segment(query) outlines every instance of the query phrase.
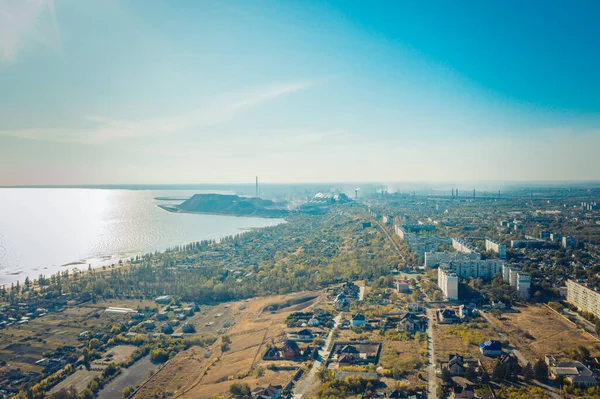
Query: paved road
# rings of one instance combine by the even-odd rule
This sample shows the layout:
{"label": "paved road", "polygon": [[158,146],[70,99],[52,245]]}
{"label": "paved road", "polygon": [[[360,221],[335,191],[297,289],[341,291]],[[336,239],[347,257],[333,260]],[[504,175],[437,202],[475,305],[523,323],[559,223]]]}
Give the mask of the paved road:
{"label": "paved road", "polygon": [[340,322],[343,313],[339,313],[334,319],[334,327],[330,331],[325,342],[324,349],[319,351],[319,359],[314,361],[313,365],[310,371],[294,386],[292,399],[301,399],[306,392],[318,382],[317,373],[322,364],[322,360],[326,359],[329,353],[329,347],[333,338],[333,332],[335,328]]}
{"label": "paved road", "polygon": [[388,232],[380,222],[376,220],[375,222],[376,222],[379,227],[390,241],[392,245],[397,253],[406,264],[406,260],[400,250],[396,243],[393,239]]}
{"label": "paved road", "polygon": [[364,286],[366,285],[363,285],[359,287],[359,301],[363,301],[366,287]]}
{"label": "paved road", "polygon": [[428,359],[429,363],[427,368],[428,376],[428,382],[429,388],[428,399],[437,399],[437,378],[435,372],[434,346],[433,335],[433,330],[434,320],[433,315],[435,311],[432,309],[427,309],[428,321],[428,326],[427,330],[428,338]]}

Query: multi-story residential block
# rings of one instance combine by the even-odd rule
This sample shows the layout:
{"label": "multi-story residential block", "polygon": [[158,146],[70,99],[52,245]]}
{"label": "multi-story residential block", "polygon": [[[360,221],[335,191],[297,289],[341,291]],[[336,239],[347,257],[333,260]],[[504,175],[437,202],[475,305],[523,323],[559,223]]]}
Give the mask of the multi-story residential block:
{"label": "multi-story residential block", "polygon": [[519,294],[520,298],[525,299],[529,297],[531,281],[529,274],[518,269],[514,267],[503,265],[502,272],[503,280],[513,287]]}
{"label": "multi-story residential block", "polygon": [[495,259],[491,259],[489,260],[471,260],[461,261],[455,260],[442,265],[439,267],[445,267],[455,272],[460,278],[467,278],[471,277],[476,278],[480,278],[488,280],[492,279],[497,274],[502,273],[503,262]]}
{"label": "multi-story residential block", "polygon": [[454,249],[458,252],[468,253],[477,252],[477,250],[464,241],[465,240],[453,238],[452,241],[452,245]]}
{"label": "multi-story residential block", "polygon": [[562,240],[562,235],[557,233],[551,233],[550,236],[550,241],[557,243],[560,243]]}
{"label": "multi-story residential block", "polygon": [[502,244],[499,243],[489,238],[486,238],[485,243],[486,251],[491,251],[497,253],[498,255],[501,259],[505,259],[506,257],[506,245]]}
{"label": "multi-story residential block", "polygon": [[567,286],[567,301],[578,307],[581,310],[590,312],[599,317],[600,317],[600,293],[582,284],[576,282],[572,280],[568,280],[566,284]]}
{"label": "multi-story residential block", "polygon": [[458,300],[458,281],[459,277],[451,270],[445,267],[440,267],[438,270],[438,286],[444,294],[445,298],[448,300]]}
{"label": "multi-story residential block", "polygon": [[448,263],[452,261],[462,261],[481,260],[481,254],[477,252],[470,253],[454,252],[425,252],[424,257],[424,263],[425,267],[433,267],[437,266],[441,264]]}

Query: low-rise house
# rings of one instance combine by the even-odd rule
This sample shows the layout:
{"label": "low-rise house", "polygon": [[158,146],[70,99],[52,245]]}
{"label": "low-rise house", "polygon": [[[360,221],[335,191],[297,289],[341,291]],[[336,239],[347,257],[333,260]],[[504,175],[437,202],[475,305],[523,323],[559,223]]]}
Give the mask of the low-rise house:
{"label": "low-rise house", "polygon": [[288,340],[296,341],[301,342],[311,342],[315,337],[316,336],[311,330],[307,329],[303,329],[298,331],[293,332],[289,332],[287,335]]}
{"label": "low-rise house", "polygon": [[449,309],[438,309],[437,314],[438,322],[441,324],[449,324],[460,323],[461,321],[460,317],[457,315],[455,310]]}
{"label": "low-rise house", "polygon": [[465,376],[467,368],[463,356],[456,354],[450,354],[449,359],[447,363],[445,368],[448,369],[452,376]]}
{"label": "low-rise house", "polygon": [[477,396],[475,396],[475,392],[473,386],[469,385],[464,385],[466,386],[457,385],[459,386],[454,387],[452,393],[451,398],[456,399],[473,399]]}
{"label": "low-rise house", "polygon": [[493,357],[497,357],[501,355],[502,353],[502,344],[500,341],[494,340],[489,340],[479,345],[481,353],[485,356]]}
{"label": "low-rise house", "polygon": [[267,387],[257,387],[251,390],[251,394],[253,399],[280,399],[282,396],[282,386],[278,385],[277,386],[269,384]]}
{"label": "low-rise house", "polygon": [[400,319],[397,325],[397,331],[404,331],[412,333],[417,332],[422,332],[426,330],[427,326],[427,319],[424,317],[420,317],[412,313],[405,313]]}
{"label": "low-rise house", "polygon": [[398,292],[401,293],[406,293],[410,292],[410,288],[409,281],[404,279],[400,279],[396,281],[396,287]]}
{"label": "low-rise house", "polygon": [[552,379],[561,381],[565,379],[571,384],[575,386],[584,388],[599,385],[600,381],[598,375],[582,363],[578,361],[558,362],[551,356],[546,356],[545,360],[549,367],[550,374]]}
{"label": "low-rise house", "polygon": [[365,325],[366,323],[366,319],[365,315],[361,314],[362,313],[358,313],[352,316],[351,325],[354,327],[361,327]]}

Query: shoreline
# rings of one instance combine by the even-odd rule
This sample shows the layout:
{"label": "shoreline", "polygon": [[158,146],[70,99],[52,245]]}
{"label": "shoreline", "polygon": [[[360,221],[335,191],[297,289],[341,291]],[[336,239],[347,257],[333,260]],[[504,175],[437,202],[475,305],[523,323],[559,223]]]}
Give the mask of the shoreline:
{"label": "shoreline", "polygon": [[[36,268],[28,270],[20,270],[4,273],[0,278],[0,287],[4,286],[9,291],[10,285],[19,282],[21,285],[27,277],[33,282],[37,284],[40,274],[47,278],[65,271],[72,271],[74,268],[81,272],[86,272],[89,266],[96,271],[104,271],[103,268],[113,265],[118,266],[120,261],[123,261],[121,267],[131,264],[132,258],[154,252],[159,252],[163,253],[174,246],[184,246],[189,244],[206,240],[211,240],[217,243],[226,238],[232,237],[252,231],[274,226],[288,222],[283,218],[260,218],[263,219],[281,219],[281,222],[270,226],[256,227],[240,227],[236,233],[220,235],[216,238],[208,238],[192,240],[155,250],[140,251],[140,250],[123,253],[114,253],[110,255],[98,255],[84,259],[69,262],[58,265],[52,265],[55,271],[49,274],[41,273],[42,270],[48,271],[50,266],[42,268]],[[226,216],[237,217],[233,215],[212,214],[216,216]],[[6,280],[4,279],[8,277],[20,277],[16,279],[10,278]],[[182,213],[193,213],[191,212],[179,212]],[[242,218],[247,216],[238,216]]]}
{"label": "shoreline", "polygon": [[167,205],[159,204],[156,206],[170,213],[189,214],[205,215],[218,216],[235,217],[239,218],[243,217],[248,218],[273,219],[281,219],[287,223],[286,216],[278,216],[256,215],[250,214],[244,215],[225,213],[203,212],[182,210],[172,205]]}

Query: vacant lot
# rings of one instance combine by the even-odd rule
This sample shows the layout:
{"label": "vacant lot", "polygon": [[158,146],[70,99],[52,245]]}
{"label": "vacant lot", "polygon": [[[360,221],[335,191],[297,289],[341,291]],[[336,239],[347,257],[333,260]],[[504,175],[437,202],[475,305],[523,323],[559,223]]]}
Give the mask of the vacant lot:
{"label": "vacant lot", "polygon": [[551,310],[541,305],[529,305],[516,308],[519,313],[503,313],[499,319],[490,314],[488,316],[492,323],[506,334],[509,341],[531,362],[548,354],[558,358],[567,356],[566,349],[575,349],[582,345],[588,348],[594,357],[600,354],[600,342],[582,331]]}
{"label": "vacant lot", "polygon": [[485,357],[480,353],[479,345],[484,342],[491,339],[500,339],[498,334],[488,322],[481,318],[480,321],[468,323],[449,325],[435,324],[433,329],[434,335],[435,360],[448,360],[449,354],[457,354],[475,359],[481,359],[487,369],[493,362],[492,358]]}
{"label": "vacant lot", "polygon": [[79,392],[85,389],[95,376],[101,375],[102,371],[98,371],[101,369],[89,370],[82,367],[74,373],[69,376],[54,387],[52,389],[50,392],[53,393],[57,392],[64,388],[68,388],[72,386]]}
{"label": "vacant lot", "polygon": [[[266,362],[261,359],[267,343],[280,342],[285,336],[286,329],[285,320],[289,314],[300,309],[309,310],[325,298],[318,292],[261,298],[224,304],[213,307],[203,307],[201,312],[193,317],[193,321],[198,327],[198,333],[203,335],[214,334],[227,321],[231,322],[227,334],[231,340],[228,351],[221,352],[221,340],[217,341],[212,347],[207,349],[210,356],[206,357],[203,349],[195,348],[182,352],[172,359],[136,394],[135,399],[153,398],[157,393],[167,391],[176,397],[191,398],[206,398],[228,393],[230,385],[235,382],[248,383],[252,388],[258,385],[277,384],[284,385],[288,383],[299,364],[291,362]],[[271,364],[288,367],[292,370],[270,370],[266,368]],[[211,320],[214,324],[206,326]]]}

